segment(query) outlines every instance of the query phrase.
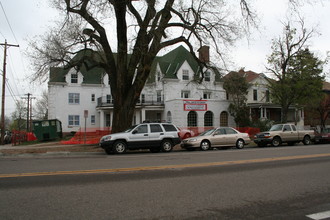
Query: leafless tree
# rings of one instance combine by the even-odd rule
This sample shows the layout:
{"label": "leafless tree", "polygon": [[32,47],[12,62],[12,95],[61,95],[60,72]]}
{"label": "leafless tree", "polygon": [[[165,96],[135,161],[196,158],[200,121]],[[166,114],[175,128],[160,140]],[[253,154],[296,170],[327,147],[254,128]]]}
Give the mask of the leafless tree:
{"label": "leafless tree", "polygon": [[35,104],[34,109],[35,114],[34,117],[36,119],[40,119],[40,120],[49,118],[48,117],[48,95],[47,91],[43,91],[41,98],[38,99]]}
{"label": "leafless tree", "polygon": [[[97,60],[90,56],[85,56],[84,59],[94,59],[99,67],[102,67],[109,76],[111,87],[111,93],[114,99],[113,130],[114,132],[123,130],[130,126],[133,118],[134,108],[150,72],[154,59],[159,52],[175,44],[185,44],[196,59],[195,52],[201,46],[206,44],[212,46],[217,53],[222,58],[227,46],[231,45],[234,41],[247,32],[251,26],[255,24],[255,15],[249,0],[228,1],[224,0],[165,0],[161,1],[153,0],[52,0],[55,7],[63,13],[64,22],[61,22],[47,34],[30,42],[34,52],[29,54],[36,69],[36,77],[46,79],[50,65],[55,66],[66,64],[77,65],[70,62],[72,56],[80,50],[86,48],[90,48],[100,53]],[[200,63],[201,67],[206,64]]]}

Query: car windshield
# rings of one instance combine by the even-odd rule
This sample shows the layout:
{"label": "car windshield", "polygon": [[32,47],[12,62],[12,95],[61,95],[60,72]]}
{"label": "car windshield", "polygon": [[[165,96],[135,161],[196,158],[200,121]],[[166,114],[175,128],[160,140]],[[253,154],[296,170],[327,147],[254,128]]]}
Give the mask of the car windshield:
{"label": "car windshield", "polygon": [[282,131],[283,125],[273,125],[270,130],[271,131]]}
{"label": "car windshield", "polygon": [[211,134],[217,129],[213,129],[205,131],[198,135],[201,136],[206,136]]}
{"label": "car windshield", "polygon": [[131,131],[138,125],[135,125],[133,126],[128,129],[124,131],[126,133]]}

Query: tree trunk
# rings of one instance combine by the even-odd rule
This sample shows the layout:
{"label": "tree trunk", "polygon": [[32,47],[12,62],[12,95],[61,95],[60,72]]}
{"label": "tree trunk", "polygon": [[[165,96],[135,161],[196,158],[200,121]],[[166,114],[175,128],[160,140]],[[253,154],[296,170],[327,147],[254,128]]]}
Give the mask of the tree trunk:
{"label": "tree trunk", "polygon": [[113,119],[112,128],[112,133],[120,132],[123,131],[132,126],[132,123],[135,110],[135,106],[136,102],[133,96],[120,96],[120,95],[115,98],[114,103]]}
{"label": "tree trunk", "polygon": [[288,107],[283,107],[282,105],[281,112],[281,123],[287,123],[288,113]]}

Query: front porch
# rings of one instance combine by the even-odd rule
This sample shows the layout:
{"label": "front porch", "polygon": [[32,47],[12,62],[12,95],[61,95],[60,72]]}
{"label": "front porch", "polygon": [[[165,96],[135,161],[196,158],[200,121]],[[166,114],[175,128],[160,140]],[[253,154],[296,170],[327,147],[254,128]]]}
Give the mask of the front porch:
{"label": "front porch", "polygon": [[[248,106],[250,110],[250,116],[252,121],[259,120],[269,120],[274,122],[275,123],[281,123],[281,117],[282,111],[281,113],[281,108],[279,105],[267,104],[263,104],[248,104]],[[293,123],[299,126],[304,126],[304,111],[303,109],[299,109],[295,107],[290,107],[289,109],[287,122],[289,123]]]}

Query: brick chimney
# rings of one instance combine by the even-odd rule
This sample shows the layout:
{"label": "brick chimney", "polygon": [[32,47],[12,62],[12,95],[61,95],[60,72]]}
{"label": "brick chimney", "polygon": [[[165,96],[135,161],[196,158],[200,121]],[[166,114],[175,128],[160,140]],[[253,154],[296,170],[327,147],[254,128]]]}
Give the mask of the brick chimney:
{"label": "brick chimney", "polygon": [[208,63],[210,62],[209,49],[211,47],[207,46],[203,46],[198,50],[199,54],[199,60],[202,62]]}

